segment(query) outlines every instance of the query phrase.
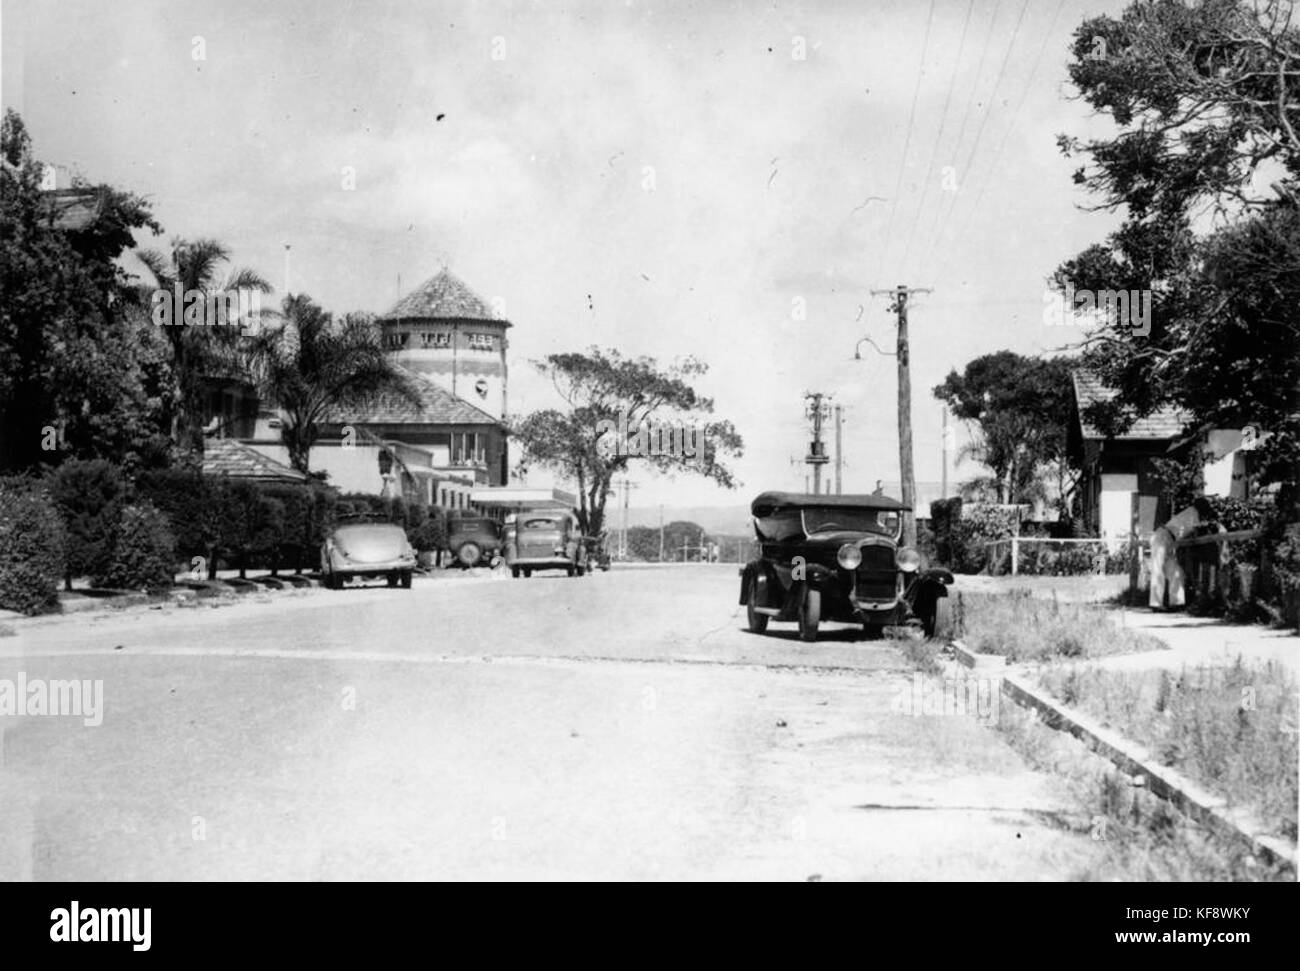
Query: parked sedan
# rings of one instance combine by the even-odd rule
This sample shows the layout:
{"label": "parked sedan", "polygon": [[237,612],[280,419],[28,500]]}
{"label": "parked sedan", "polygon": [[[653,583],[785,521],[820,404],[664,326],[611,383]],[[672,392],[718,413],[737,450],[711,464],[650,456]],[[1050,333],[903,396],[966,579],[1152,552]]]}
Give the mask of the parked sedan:
{"label": "parked sedan", "polygon": [[339,589],[351,578],[386,578],[390,587],[411,588],[412,572],[416,565],[416,555],[401,527],[387,522],[356,522],[337,526],[327,537],[321,549],[321,567],[325,585],[331,589]]}
{"label": "parked sedan", "polygon": [[507,519],[505,526],[505,558],[514,577],[530,577],[534,570],[558,569],[566,571],[570,577],[583,575],[587,567],[587,546],[580,533],[576,519],[570,512],[544,511],[518,514]]}

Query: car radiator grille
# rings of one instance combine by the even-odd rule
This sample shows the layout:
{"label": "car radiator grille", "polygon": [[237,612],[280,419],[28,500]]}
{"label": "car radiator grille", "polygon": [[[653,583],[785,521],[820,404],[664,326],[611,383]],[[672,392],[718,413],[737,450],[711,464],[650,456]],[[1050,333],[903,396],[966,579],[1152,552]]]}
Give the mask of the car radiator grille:
{"label": "car radiator grille", "polygon": [[862,550],[862,561],[856,572],[856,596],[861,599],[888,601],[896,597],[896,568],[894,551],[889,546],[864,546]]}

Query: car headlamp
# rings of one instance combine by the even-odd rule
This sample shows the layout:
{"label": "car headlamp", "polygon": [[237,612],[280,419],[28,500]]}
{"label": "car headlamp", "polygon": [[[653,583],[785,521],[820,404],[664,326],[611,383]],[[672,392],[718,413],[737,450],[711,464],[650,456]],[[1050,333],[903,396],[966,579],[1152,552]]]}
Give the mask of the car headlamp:
{"label": "car headlamp", "polygon": [[837,555],[837,561],[841,567],[847,570],[855,570],[860,564],[862,560],[862,555],[859,547],[851,543],[845,543],[839,549]]}
{"label": "car headlamp", "polygon": [[914,572],[918,570],[920,566],[921,560],[920,554],[914,549],[904,547],[899,549],[896,556],[896,564],[899,570],[906,572]]}

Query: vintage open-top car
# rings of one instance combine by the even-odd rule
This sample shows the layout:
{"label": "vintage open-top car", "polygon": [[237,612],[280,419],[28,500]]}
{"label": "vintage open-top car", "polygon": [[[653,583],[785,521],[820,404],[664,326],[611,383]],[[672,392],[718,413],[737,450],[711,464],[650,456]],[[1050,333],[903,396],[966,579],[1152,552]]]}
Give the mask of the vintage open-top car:
{"label": "vintage open-top car", "polygon": [[770,620],[798,622],[801,640],[815,640],[819,623],[824,620],[861,624],[867,634],[879,634],[886,626],[921,626],[928,637],[949,635],[953,618],[947,590],[954,577],[945,569],[926,569],[917,550],[899,546],[902,514],[910,510],[894,498],[872,495],[824,495],[764,492],[750,506],[762,555],[741,567],[740,603],[746,606],[749,630],[762,633]]}

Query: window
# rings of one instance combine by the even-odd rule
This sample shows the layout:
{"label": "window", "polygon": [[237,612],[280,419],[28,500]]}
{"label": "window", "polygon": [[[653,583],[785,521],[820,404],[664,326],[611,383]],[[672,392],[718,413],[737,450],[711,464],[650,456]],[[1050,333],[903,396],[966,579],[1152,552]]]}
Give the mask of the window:
{"label": "window", "polygon": [[408,346],[410,335],[410,331],[400,332],[390,332],[384,334],[384,343],[387,348],[392,349],[403,349]]}
{"label": "window", "polygon": [[493,334],[472,332],[468,334],[468,344],[471,349],[485,350],[490,351],[494,349],[495,345],[495,338]]}
{"label": "window", "polygon": [[444,331],[438,331],[434,332],[425,332],[421,333],[421,341],[423,347],[444,348],[451,346],[451,336],[450,332]]}

